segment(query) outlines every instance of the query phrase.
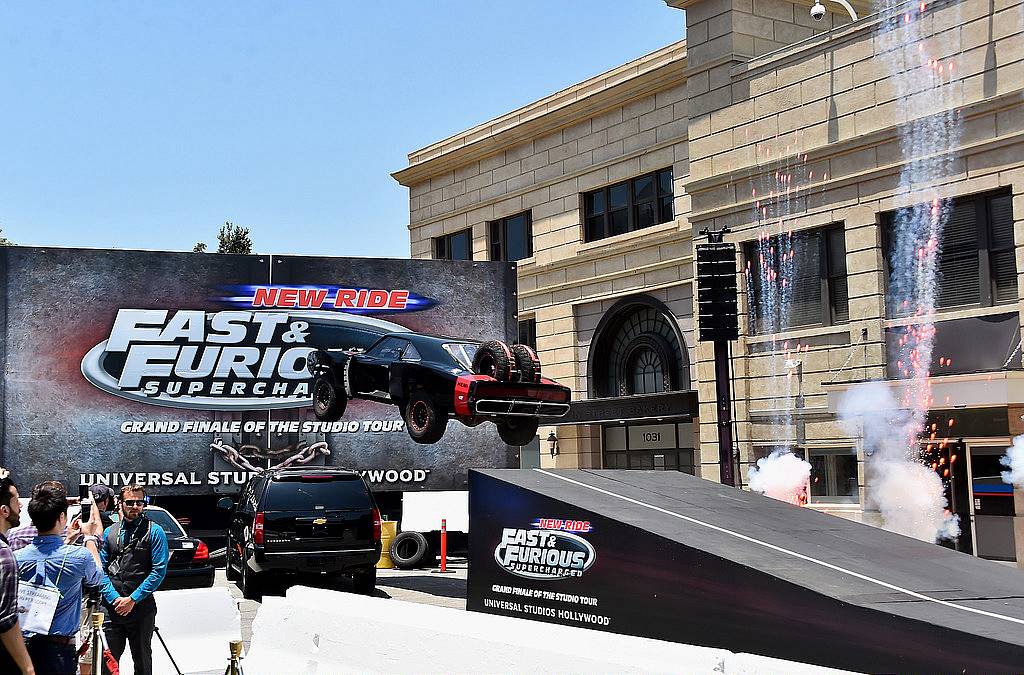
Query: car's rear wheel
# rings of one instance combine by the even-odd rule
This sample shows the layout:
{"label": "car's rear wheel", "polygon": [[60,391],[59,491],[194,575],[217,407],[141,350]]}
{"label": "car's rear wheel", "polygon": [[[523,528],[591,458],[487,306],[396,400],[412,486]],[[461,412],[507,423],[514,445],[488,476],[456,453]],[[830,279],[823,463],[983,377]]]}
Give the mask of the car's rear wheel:
{"label": "car's rear wheel", "polygon": [[519,374],[519,382],[530,383],[539,381],[541,373],[541,364],[539,358],[536,353],[531,347],[521,344],[516,344],[511,347]]}
{"label": "car's rear wheel", "polygon": [[432,444],[440,440],[444,434],[447,424],[447,414],[423,389],[413,391],[406,402],[403,410],[407,430],[410,436],[415,442],[423,444]]}
{"label": "car's rear wheel", "polygon": [[395,566],[401,569],[413,569],[423,565],[427,558],[430,548],[429,542],[422,533],[408,530],[397,535],[392,542],[390,548],[390,554]]}
{"label": "car's rear wheel", "polygon": [[363,568],[359,568],[352,573],[354,592],[366,595],[373,595],[376,584],[376,569],[373,565]]}
{"label": "car's rear wheel", "polygon": [[515,366],[515,358],[511,349],[506,343],[494,340],[483,343],[478,349],[473,360],[473,371],[478,374],[492,377],[500,381],[509,381]]}
{"label": "car's rear wheel", "polygon": [[499,420],[496,424],[499,435],[502,441],[509,445],[516,446],[524,446],[531,442],[536,436],[539,423],[537,418],[524,417]]}
{"label": "car's rear wheel", "polygon": [[314,382],[312,394],[314,413],[318,420],[326,422],[332,422],[340,420],[346,410],[347,398],[343,392],[339,392],[332,382],[326,377],[317,377]]}
{"label": "car's rear wheel", "polygon": [[264,580],[261,575],[251,570],[244,558],[241,558],[241,589],[243,597],[250,600],[261,600],[264,592]]}

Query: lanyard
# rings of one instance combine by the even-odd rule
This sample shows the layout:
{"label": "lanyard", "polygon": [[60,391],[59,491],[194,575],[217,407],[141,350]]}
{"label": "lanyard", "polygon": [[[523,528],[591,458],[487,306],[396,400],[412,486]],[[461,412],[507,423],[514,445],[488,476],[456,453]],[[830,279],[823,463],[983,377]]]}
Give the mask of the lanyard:
{"label": "lanyard", "polygon": [[[56,578],[53,583],[61,599],[65,598],[59,587],[59,582],[66,565],[66,561],[71,549],[69,546],[62,559],[60,568],[59,569]],[[45,581],[47,578],[45,571],[45,564],[46,560],[35,560],[37,571],[40,565],[43,566],[41,575]],[[28,582],[27,579],[22,581]]]}

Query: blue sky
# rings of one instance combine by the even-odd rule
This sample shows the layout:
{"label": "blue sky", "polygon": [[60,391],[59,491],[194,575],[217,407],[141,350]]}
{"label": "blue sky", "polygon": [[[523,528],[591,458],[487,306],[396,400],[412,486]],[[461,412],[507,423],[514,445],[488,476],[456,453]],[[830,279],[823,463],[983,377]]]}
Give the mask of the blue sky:
{"label": "blue sky", "polygon": [[251,228],[257,252],[408,257],[408,192],[388,175],[405,166],[407,153],[684,37],[684,14],[657,0],[520,0],[512,1],[236,2],[21,2],[0,4],[0,225],[16,244],[189,250],[200,239],[216,248],[216,230],[226,220]]}

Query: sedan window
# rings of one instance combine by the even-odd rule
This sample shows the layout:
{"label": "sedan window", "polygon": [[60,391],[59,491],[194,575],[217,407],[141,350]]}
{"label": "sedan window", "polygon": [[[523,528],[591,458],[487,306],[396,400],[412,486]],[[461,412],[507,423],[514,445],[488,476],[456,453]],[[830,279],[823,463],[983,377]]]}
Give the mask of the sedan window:
{"label": "sedan window", "polygon": [[411,343],[406,343],[407,345],[402,354],[402,361],[419,361],[423,359],[415,346]]}
{"label": "sedan window", "polygon": [[379,342],[368,352],[368,356],[386,359],[397,359],[401,356],[402,347],[406,344],[406,341],[393,337],[388,337]]}

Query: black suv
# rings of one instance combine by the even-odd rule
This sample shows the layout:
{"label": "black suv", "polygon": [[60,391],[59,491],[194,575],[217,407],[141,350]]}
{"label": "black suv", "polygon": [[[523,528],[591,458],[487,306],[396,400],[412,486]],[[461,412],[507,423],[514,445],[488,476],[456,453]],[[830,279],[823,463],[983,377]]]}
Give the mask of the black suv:
{"label": "black suv", "polygon": [[244,598],[259,599],[266,576],[271,574],[297,573],[348,574],[352,576],[356,592],[372,594],[376,581],[376,565],[381,553],[381,517],[371,492],[362,477],[356,471],[319,467],[268,470],[250,479],[243,488],[237,505],[229,498],[220,499],[218,506],[231,510],[226,547],[226,572],[228,580],[239,580]]}

